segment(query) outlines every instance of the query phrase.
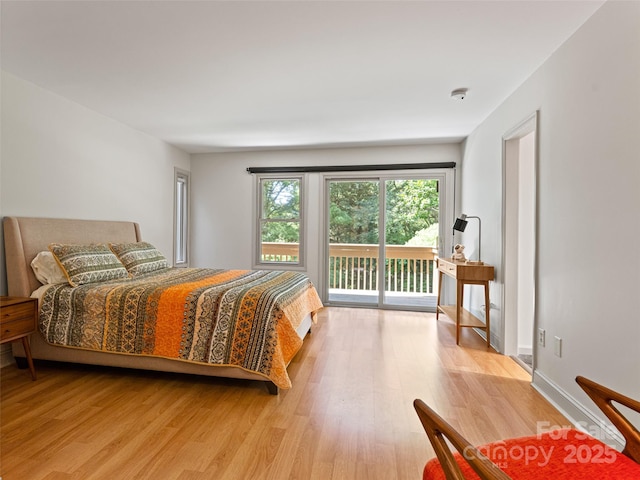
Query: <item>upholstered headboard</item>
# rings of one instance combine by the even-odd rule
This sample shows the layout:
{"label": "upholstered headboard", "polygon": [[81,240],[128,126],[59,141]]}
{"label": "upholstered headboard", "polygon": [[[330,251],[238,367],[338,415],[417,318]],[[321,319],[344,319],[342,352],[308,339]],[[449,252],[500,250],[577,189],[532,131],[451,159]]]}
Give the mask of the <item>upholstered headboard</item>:
{"label": "upholstered headboard", "polygon": [[95,243],[123,243],[141,241],[139,225],[133,222],[41,218],[19,217],[4,217],[3,221],[8,293],[11,296],[30,296],[41,284],[36,278],[30,265],[32,261],[39,252],[47,250],[50,243],[86,244]]}

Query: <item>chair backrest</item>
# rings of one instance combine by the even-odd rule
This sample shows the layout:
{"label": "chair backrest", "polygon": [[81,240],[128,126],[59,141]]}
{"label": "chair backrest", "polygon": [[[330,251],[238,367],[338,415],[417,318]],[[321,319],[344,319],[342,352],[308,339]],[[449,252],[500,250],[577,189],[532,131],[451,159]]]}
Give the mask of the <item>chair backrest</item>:
{"label": "chair backrest", "polygon": [[584,377],[578,376],[575,380],[626,439],[625,448],[621,452],[636,462],[640,464],[640,432],[613,404],[613,401],[637,412],[640,412],[640,402],[601,385]]}
{"label": "chair backrest", "polygon": [[471,444],[448,423],[420,399],[415,399],[414,407],[432,445],[444,472],[447,480],[466,480],[447,443],[447,438],[469,464],[482,480],[510,480],[509,476]]}

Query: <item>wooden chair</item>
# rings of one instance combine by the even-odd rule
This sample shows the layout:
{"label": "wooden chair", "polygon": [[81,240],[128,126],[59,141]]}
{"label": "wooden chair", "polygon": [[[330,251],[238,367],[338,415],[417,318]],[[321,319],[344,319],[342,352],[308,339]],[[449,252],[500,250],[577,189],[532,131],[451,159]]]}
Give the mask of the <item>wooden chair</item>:
{"label": "wooden chair", "polygon": [[[621,479],[629,480],[640,479],[640,433],[611,402],[615,402],[640,413],[640,402],[579,376],[575,380],[622,434],[626,442],[622,453],[583,432],[573,429],[561,429],[532,436],[511,439],[476,447],[472,445],[449,424],[418,398],[414,402],[414,406],[437,456],[424,466],[423,480],[460,480],[479,479],[483,480],[534,479],[594,479],[598,480]],[[449,447],[448,440],[458,452],[453,453]]]}

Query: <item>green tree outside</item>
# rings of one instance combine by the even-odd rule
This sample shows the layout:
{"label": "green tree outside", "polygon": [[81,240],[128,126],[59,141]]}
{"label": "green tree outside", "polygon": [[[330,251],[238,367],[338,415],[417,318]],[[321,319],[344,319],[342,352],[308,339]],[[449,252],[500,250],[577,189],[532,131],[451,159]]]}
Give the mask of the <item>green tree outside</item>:
{"label": "green tree outside", "polygon": [[[393,245],[417,244],[423,236],[416,236],[420,232],[436,225],[437,229],[439,207],[438,180],[395,180],[386,182],[387,218],[386,244]],[[334,181],[330,188],[330,215],[329,238],[331,243],[375,244],[379,241],[378,218],[378,181]],[[421,246],[437,246],[434,244]]]}
{"label": "green tree outside", "polygon": [[292,243],[298,243],[300,228],[299,220],[300,212],[300,187],[298,179],[275,179],[262,181],[262,232],[261,237],[263,242]]}

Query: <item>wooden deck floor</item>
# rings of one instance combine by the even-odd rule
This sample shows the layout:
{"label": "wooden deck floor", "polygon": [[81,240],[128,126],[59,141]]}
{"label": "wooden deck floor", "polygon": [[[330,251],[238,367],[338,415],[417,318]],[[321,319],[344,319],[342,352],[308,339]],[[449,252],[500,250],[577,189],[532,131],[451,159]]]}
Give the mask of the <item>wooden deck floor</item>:
{"label": "wooden deck floor", "polygon": [[445,319],[436,322],[434,314],[328,307],[319,316],[319,322],[289,368],[294,387],[276,397],[268,394],[264,385],[250,382],[104,368],[37,363],[38,381],[31,381],[28,371],[9,366],[1,370],[1,453],[0,476],[5,480],[161,479],[165,480],[260,479],[385,479],[419,479],[424,462],[434,455],[412,407],[413,398],[422,398],[475,443],[536,432],[537,422],[568,423],[529,384],[529,375],[510,358],[487,351],[480,337],[469,329],[464,332],[460,346],[455,345],[453,325]]}

